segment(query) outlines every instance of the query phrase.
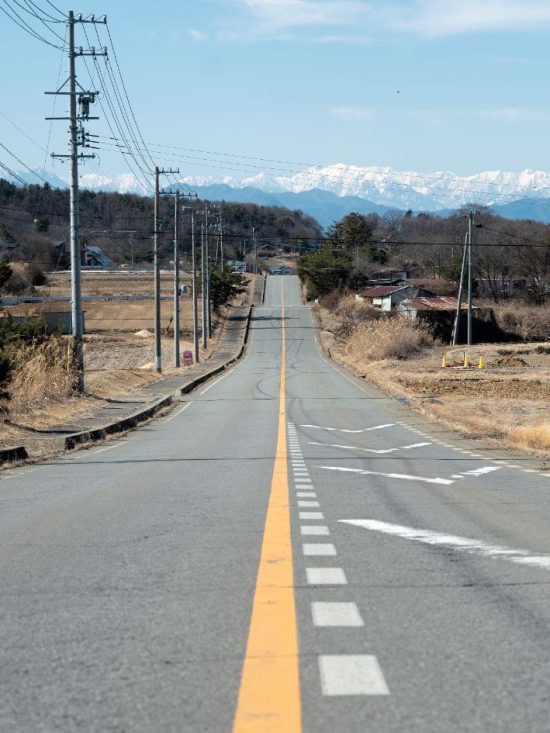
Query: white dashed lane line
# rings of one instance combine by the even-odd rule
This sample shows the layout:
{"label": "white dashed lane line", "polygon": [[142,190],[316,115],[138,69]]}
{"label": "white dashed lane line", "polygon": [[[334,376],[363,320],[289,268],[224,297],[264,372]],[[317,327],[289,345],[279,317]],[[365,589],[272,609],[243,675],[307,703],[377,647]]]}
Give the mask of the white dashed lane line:
{"label": "white dashed lane line", "polygon": [[389,695],[389,690],[376,657],[372,655],[320,655],[319,662],[321,684],[323,695],[328,696],[382,695]]}
{"label": "white dashed lane line", "polygon": [[312,617],[314,626],[319,627],[363,627],[364,623],[357,606],[355,602],[312,602],[311,607]]}
{"label": "white dashed lane line", "polygon": [[309,585],[347,585],[347,579],[343,569],[342,568],[322,567],[317,567],[313,568],[309,567],[306,570],[306,580]]}
{"label": "white dashed lane line", "polygon": [[335,546],[329,543],[319,543],[309,544],[305,543],[307,544],[303,544],[302,548],[304,556],[336,556],[337,552]]}
{"label": "white dashed lane line", "polygon": [[[376,657],[372,655],[328,655],[320,654],[318,659],[321,689],[324,696],[343,696],[388,695],[389,691]],[[299,522],[324,521],[324,514],[320,511],[303,511],[307,508],[320,508],[301,450],[295,427],[290,423],[288,427],[292,470]],[[312,626],[320,628],[361,628],[365,625],[355,602],[334,602],[327,599],[311,602]],[[331,535],[328,526],[319,524],[300,524],[300,535],[311,540],[302,542],[302,555],[308,559],[337,557],[337,550],[334,544],[320,539]],[[324,594],[329,593],[331,588],[347,586],[348,582],[344,569],[339,567],[305,567],[306,583],[314,589],[323,589]],[[393,426],[384,425],[355,431],[340,431],[360,433]],[[413,446],[402,446],[406,450],[430,444],[417,444]],[[392,452],[400,449],[390,449],[386,451],[371,451],[381,453]],[[322,541],[310,541],[317,537]]]}

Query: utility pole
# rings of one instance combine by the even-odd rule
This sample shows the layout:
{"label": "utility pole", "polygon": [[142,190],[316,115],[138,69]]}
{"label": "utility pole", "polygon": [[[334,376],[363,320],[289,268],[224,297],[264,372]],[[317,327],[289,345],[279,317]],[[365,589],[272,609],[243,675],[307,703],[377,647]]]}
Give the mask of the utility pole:
{"label": "utility pole", "polygon": [[195,232],[195,211],[193,205],[191,208],[191,231],[192,253],[192,276],[193,298],[193,326],[195,363],[198,363],[200,359],[199,340],[198,333],[198,313],[197,290],[197,266],[196,255]]}
{"label": "utility pole", "polygon": [[179,193],[177,190],[174,195],[174,314],[173,318],[174,330],[174,367],[180,368],[180,347],[179,339],[180,333],[179,292],[180,288],[179,277],[179,248],[178,244],[179,228]]}
{"label": "utility pole", "polygon": [[253,252],[254,260],[253,271],[256,275],[258,270],[257,247],[255,233],[255,228],[253,225],[252,230],[252,236]]}
{"label": "utility pole", "polygon": [[468,233],[465,238],[462,263],[457,301],[457,306],[452,336],[452,345],[456,346],[458,342],[458,338],[460,327],[461,306],[463,289],[464,277],[466,267],[468,247]]}
{"label": "utility pole", "polygon": [[473,287],[472,276],[472,268],[473,230],[474,212],[470,211],[468,215],[468,288],[467,305],[468,309],[467,314],[467,344],[472,345],[472,291]]}
{"label": "utility pole", "polygon": [[154,290],[155,306],[154,321],[155,343],[155,369],[159,374],[162,370],[161,319],[160,265],[159,254],[159,236],[160,232],[159,225],[160,191],[159,179],[161,175],[165,175],[179,173],[179,170],[170,170],[161,169],[155,166],[154,181],[154,243],[153,250],[154,272]]}
{"label": "utility pole", "polygon": [[[61,117],[45,118],[49,120],[69,120],[70,152],[67,156],[52,153],[51,158],[66,159],[71,160],[70,206],[70,250],[71,272],[71,304],[73,355],[77,370],[77,390],[82,393],[85,389],[83,347],[83,335],[84,331],[82,305],[81,280],[81,252],[79,236],[79,160],[95,158],[94,154],[79,154],[79,147],[90,147],[90,136],[84,130],[81,122],[100,119],[89,115],[90,104],[95,102],[96,92],[86,92],[80,86],[77,92],[76,58],[82,56],[107,56],[106,48],[99,51],[92,49],[86,51],[75,48],[75,23],[106,24],[106,16],[97,19],[93,16],[85,20],[81,15],[75,18],[73,11],[69,11],[67,19],[68,33],[68,78],[56,92],[46,92],[46,94],[69,96],[69,117]],[[63,90],[68,84],[68,92]]]}
{"label": "utility pole", "polygon": [[205,202],[205,245],[206,267],[206,306],[207,326],[208,338],[210,339],[212,335],[211,316],[210,282],[210,258],[209,235],[208,206],[208,202]]}
{"label": "utility pole", "polygon": [[223,211],[220,207],[220,245],[221,267],[221,272],[224,273],[224,253],[223,230]]}
{"label": "utility pole", "polygon": [[202,334],[203,348],[206,349],[208,344],[207,319],[206,306],[206,281],[205,246],[204,223],[201,223],[201,289],[202,311]]}

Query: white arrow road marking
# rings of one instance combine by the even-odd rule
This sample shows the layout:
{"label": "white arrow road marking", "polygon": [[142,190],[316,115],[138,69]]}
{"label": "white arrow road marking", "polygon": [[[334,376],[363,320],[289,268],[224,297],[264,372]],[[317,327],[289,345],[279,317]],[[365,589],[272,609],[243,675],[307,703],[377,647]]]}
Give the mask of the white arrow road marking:
{"label": "white arrow road marking", "polygon": [[404,474],[378,472],[344,467],[324,466],[317,466],[317,468],[321,468],[326,470],[356,473],[362,475],[371,475],[387,477],[397,479],[423,482],[426,483],[444,485],[451,485],[455,482],[449,479],[437,478],[429,478]]}
{"label": "white arrow road marking", "polygon": [[300,427],[306,428],[340,432],[344,433],[353,434],[358,434],[370,431],[378,430],[396,426],[393,424],[384,424],[380,425],[357,430],[336,428],[332,427],[328,427],[313,425],[305,424],[307,425],[301,425]]}
{"label": "white arrow road marking", "polygon": [[502,558],[518,564],[531,566],[550,570],[550,555],[535,555],[526,550],[516,550],[505,546],[495,545],[479,540],[432,531],[403,526],[370,519],[363,520],[338,520],[342,523],[360,527],[373,531],[395,536],[415,542],[454,549],[458,551],[490,558]]}
{"label": "white arrow road marking", "polygon": [[500,470],[500,467],[497,466],[493,467],[482,467],[477,469],[473,469],[462,473],[461,475],[465,477],[474,476],[472,477],[477,477],[488,474],[492,472]]}
{"label": "white arrow road marking", "polygon": [[330,447],[349,450],[357,450],[377,454],[387,454],[402,450],[408,450],[433,445],[429,442],[425,442],[387,449],[380,449],[380,450],[369,448],[336,444],[328,444],[316,442],[308,442],[309,445],[322,446]]}

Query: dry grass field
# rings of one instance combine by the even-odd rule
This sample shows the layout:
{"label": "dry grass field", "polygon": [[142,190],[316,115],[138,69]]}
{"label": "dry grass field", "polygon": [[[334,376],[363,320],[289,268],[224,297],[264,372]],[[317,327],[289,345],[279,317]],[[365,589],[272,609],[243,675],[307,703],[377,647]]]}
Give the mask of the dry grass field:
{"label": "dry grass field", "polygon": [[[452,349],[432,341],[423,329],[412,329],[410,325],[398,319],[392,322],[376,320],[354,322],[349,312],[342,316],[319,306],[318,311],[322,326],[321,337],[324,346],[332,358],[392,395],[404,398],[413,409],[471,437],[495,440],[532,451],[550,454],[550,343],[494,344],[477,345],[466,352],[474,369],[460,368],[464,358],[464,347]],[[485,369],[477,368],[481,356],[485,361]],[[449,366],[442,368],[444,355]]]}

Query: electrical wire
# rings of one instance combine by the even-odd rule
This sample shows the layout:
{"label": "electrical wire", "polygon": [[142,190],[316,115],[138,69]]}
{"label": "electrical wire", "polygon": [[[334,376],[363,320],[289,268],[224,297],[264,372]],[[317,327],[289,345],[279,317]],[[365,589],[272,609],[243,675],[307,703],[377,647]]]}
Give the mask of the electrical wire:
{"label": "electrical wire", "polygon": [[[115,125],[121,138],[125,139],[118,117],[114,108],[108,91],[95,56],[93,56],[94,66],[98,77],[99,83],[104,94],[106,103],[110,111]],[[145,190],[152,190],[152,187],[148,180],[148,174],[143,171],[134,156],[131,156],[136,166],[144,177],[143,180],[126,158],[126,164],[135,178]],[[113,125],[100,96],[98,100],[102,111],[110,131],[114,137]],[[95,86],[95,80],[84,56],[84,61],[87,72],[93,86]],[[86,39],[89,45],[89,40],[84,28]]]}
{"label": "electrical wire", "polygon": [[[62,47],[55,44],[46,39],[42,36],[25,21],[21,17],[6,0],[2,0],[4,6],[0,5],[0,9],[8,18],[36,40],[38,40],[51,47],[62,50]],[[52,29],[53,35],[58,35]]]}

